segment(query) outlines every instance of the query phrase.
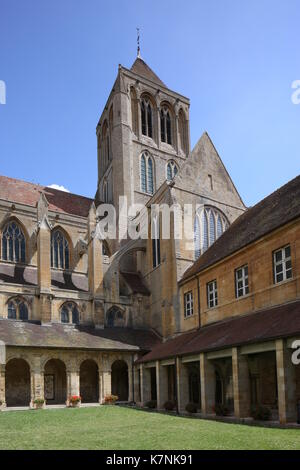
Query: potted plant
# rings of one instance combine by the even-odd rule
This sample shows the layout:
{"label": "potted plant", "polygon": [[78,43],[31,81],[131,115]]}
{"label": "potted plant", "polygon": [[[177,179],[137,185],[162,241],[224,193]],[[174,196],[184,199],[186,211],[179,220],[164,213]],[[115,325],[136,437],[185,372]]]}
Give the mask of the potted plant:
{"label": "potted plant", "polygon": [[73,408],[79,407],[79,406],[81,402],[81,397],[76,395],[72,395],[74,396],[70,396],[69,401],[69,406]]}
{"label": "potted plant", "polygon": [[106,395],[104,398],[104,404],[107,405],[114,405],[117,400],[118,400],[118,396],[110,394],[111,395]]}
{"label": "potted plant", "polygon": [[34,409],[39,409],[43,408],[45,401],[45,400],[41,398],[37,398],[33,401],[34,407]]}
{"label": "potted plant", "polygon": [[271,411],[269,407],[262,405],[256,405],[251,408],[251,416],[256,420],[262,421],[266,421],[270,420],[271,416]]}
{"label": "potted plant", "polygon": [[185,408],[186,411],[191,414],[197,413],[197,405],[193,403],[191,403],[191,402],[187,404]]}
{"label": "potted plant", "polygon": [[150,409],[155,409],[157,406],[157,401],[155,400],[149,400],[151,401],[147,401],[145,404],[145,408],[146,407]]}
{"label": "potted plant", "polygon": [[167,411],[173,411],[176,405],[174,401],[170,400],[169,400],[164,403],[164,409]]}

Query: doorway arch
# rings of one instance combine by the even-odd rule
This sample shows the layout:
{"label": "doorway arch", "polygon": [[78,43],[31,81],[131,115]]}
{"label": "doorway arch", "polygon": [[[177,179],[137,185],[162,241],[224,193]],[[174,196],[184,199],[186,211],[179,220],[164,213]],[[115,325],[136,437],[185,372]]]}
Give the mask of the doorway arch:
{"label": "doorway arch", "polygon": [[94,360],[88,359],[82,362],[80,366],[80,394],[82,403],[95,403],[99,402],[99,382],[98,365]]}
{"label": "doorway arch", "polygon": [[67,391],[66,368],[64,362],[59,359],[51,359],[45,364],[44,375],[44,384],[45,400],[47,405],[56,404],[65,404],[67,397]]}
{"label": "doorway arch", "polygon": [[118,396],[118,401],[128,401],[129,384],[128,383],[128,367],[126,362],[122,360],[116,360],[112,365],[111,376],[112,394]]}
{"label": "doorway arch", "polygon": [[11,360],[6,364],[5,373],[5,384],[6,404],[8,407],[19,406],[30,406],[31,394],[30,365],[23,359],[17,358]]}

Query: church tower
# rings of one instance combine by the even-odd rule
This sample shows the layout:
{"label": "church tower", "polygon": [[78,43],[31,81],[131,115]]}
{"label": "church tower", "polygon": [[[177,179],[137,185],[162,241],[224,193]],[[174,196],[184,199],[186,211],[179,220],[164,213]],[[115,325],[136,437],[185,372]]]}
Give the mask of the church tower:
{"label": "church tower", "polygon": [[132,67],[128,69],[120,65],[117,77],[97,126],[98,158],[98,186],[96,198],[100,201],[114,204],[118,215],[119,205],[119,196],[127,196],[128,207],[134,203],[146,204],[151,197],[167,179],[171,180],[178,171],[190,153],[189,110],[189,99],[177,93],[170,90],[138,55]]}

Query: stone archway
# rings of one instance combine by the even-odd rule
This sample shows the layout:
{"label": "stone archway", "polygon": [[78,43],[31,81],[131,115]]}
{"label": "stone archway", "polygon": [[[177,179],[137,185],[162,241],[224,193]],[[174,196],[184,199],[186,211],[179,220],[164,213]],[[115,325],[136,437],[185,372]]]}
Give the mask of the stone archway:
{"label": "stone archway", "polygon": [[12,359],[6,364],[5,373],[5,386],[6,404],[8,407],[19,406],[29,406],[31,399],[31,388],[30,371],[30,367],[27,362],[23,359],[15,358],[17,359]]}
{"label": "stone archway", "polygon": [[44,375],[44,381],[45,399],[47,405],[56,404],[65,404],[67,399],[67,389],[66,368],[64,362],[58,359],[51,359],[45,364]]}
{"label": "stone archway", "polygon": [[112,364],[111,375],[112,394],[117,395],[119,401],[128,401],[129,384],[128,381],[128,367],[125,361],[121,360],[117,360]]}
{"label": "stone archway", "polygon": [[98,368],[97,363],[93,360],[87,359],[81,363],[80,370],[80,394],[82,403],[95,403],[99,402],[99,379]]}

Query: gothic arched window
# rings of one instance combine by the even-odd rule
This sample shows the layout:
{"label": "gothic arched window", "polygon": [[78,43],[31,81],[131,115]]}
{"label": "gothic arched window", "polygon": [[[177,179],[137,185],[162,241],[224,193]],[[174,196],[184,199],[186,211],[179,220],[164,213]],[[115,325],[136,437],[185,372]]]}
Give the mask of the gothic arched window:
{"label": "gothic arched window", "polygon": [[179,147],[181,151],[185,154],[187,153],[187,137],[186,122],[185,115],[182,109],[180,109],[178,116],[178,121],[179,141]]}
{"label": "gothic arched window", "polygon": [[150,99],[147,97],[143,97],[141,100],[141,114],[142,130],[142,134],[147,136],[151,138],[153,137],[153,119],[152,114],[153,116],[152,105]]}
{"label": "gothic arched window", "polygon": [[103,200],[106,204],[108,201],[108,182],[105,180],[103,184]]}
{"label": "gothic arched window", "polygon": [[194,221],[194,242],[195,260],[203,253],[214,243],[217,238],[219,238],[228,227],[228,222],[225,216],[218,209],[210,207],[204,207],[196,213]]}
{"label": "gothic arched window", "polygon": [[167,143],[171,145],[172,143],[172,136],[171,121],[171,117],[169,109],[167,106],[163,106],[160,113],[161,131],[161,141]]}
{"label": "gothic arched window", "polygon": [[8,319],[16,319],[26,321],[28,320],[28,308],[27,304],[23,300],[19,298],[14,298],[16,299],[11,299],[8,303],[8,316],[7,314]]}
{"label": "gothic arched window", "polygon": [[167,180],[170,181],[175,177],[178,172],[178,168],[175,162],[173,161],[169,162],[168,161],[167,168]]}
{"label": "gothic arched window", "polygon": [[140,183],[141,191],[145,193],[152,194],[153,194],[154,190],[154,179],[153,162],[151,156],[147,153],[149,152],[145,152],[141,155],[140,166]]}
{"label": "gothic arched window", "polygon": [[78,324],[79,322],[79,311],[77,306],[76,303],[72,302],[65,302],[61,308],[60,313],[61,319],[61,323],[69,323]]}
{"label": "gothic arched window", "polygon": [[114,306],[110,308],[110,309],[107,313],[106,317],[107,321],[106,322],[108,327],[124,326],[124,313],[116,306]]}
{"label": "gothic arched window", "polygon": [[63,269],[69,269],[69,260],[70,256],[69,251],[69,245],[67,240],[65,236],[61,230],[57,229],[52,232],[51,237],[51,267]]}
{"label": "gothic arched window", "polygon": [[1,254],[2,260],[16,262],[20,262],[25,263],[25,237],[23,232],[19,225],[14,221],[10,221],[4,228],[2,235],[2,247]]}

